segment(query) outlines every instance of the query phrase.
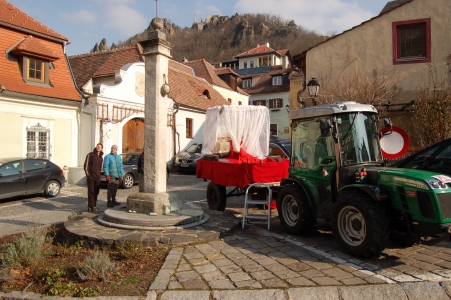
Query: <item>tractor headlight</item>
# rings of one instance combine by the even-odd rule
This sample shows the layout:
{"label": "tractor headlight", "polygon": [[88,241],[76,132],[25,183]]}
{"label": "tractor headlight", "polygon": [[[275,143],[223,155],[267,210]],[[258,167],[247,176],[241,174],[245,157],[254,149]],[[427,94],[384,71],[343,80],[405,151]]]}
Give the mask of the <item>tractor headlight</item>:
{"label": "tractor headlight", "polygon": [[426,181],[431,188],[434,189],[446,189],[447,187],[447,185],[441,181],[440,180],[432,179],[428,179],[430,180],[426,180]]}

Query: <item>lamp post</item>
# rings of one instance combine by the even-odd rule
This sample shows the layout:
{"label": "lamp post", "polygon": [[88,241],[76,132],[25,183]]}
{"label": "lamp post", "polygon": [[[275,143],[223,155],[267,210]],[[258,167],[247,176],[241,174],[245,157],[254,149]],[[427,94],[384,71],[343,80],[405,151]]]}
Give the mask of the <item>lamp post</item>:
{"label": "lamp post", "polygon": [[313,98],[317,96],[318,94],[320,85],[319,85],[318,81],[314,78],[313,78],[308,82],[307,86],[309,95]]}
{"label": "lamp post", "polygon": [[290,106],[287,104],[285,107],[287,111],[288,114],[290,111]]}

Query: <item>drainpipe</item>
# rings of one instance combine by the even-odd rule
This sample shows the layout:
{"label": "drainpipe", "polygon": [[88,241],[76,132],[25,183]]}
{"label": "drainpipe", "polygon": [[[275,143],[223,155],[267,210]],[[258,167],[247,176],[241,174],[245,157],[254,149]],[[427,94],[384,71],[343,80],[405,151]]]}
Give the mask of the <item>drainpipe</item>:
{"label": "drainpipe", "polygon": [[[173,166],[175,166],[175,158],[177,153],[176,148],[176,143],[178,140],[179,147],[180,149],[180,136],[178,132],[176,130],[176,114],[178,113],[179,109],[179,108],[178,104],[174,101],[174,106],[175,110],[173,114],[174,122],[172,126],[173,128],[173,146],[174,144],[173,153],[173,159],[172,157],[173,162]],[[177,135],[177,139],[176,137]]]}
{"label": "drainpipe", "polygon": [[[75,86],[75,87],[80,94],[82,100],[81,105],[81,112],[83,113],[91,116],[91,122],[92,128],[96,129],[95,128],[95,118],[94,113],[89,112],[84,110],[85,105],[89,103],[88,98],[88,97],[84,95],[84,92],[80,90],[76,83],[72,69],[66,53],[65,48],[68,42],[64,42],[64,54],[70,73]],[[95,130],[91,130],[91,149],[92,147],[95,143]],[[81,137],[81,118],[78,127],[79,139],[80,141]],[[79,140],[78,146],[78,157],[80,157],[81,151],[81,144]]]}

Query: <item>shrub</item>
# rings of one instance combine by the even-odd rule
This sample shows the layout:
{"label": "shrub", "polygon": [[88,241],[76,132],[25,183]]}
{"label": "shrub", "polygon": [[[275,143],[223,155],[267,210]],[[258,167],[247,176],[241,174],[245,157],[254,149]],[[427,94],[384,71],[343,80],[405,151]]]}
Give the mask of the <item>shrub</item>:
{"label": "shrub", "polygon": [[81,280],[99,280],[108,281],[109,277],[109,273],[113,272],[117,269],[116,265],[112,262],[107,254],[98,250],[94,250],[90,255],[88,255],[84,261],[83,265],[77,268],[77,273]]}
{"label": "shrub", "polygon": [[123,258],[131,259],[135,258],[140,257],[146,254],[146,250],[142,243],[138,243],[127,241],[125,241],[118,246],[120,253]]}
{"label": "shrub", "polygon": [[15,241],[6,245],[4,252],[1,256],[2,263],[4,267],[9,268],[24,268],[28,266],[32,267],[36,265],[42,258],[42,252],[46,237],[46,230],[44,229],[35,227],[31,229],[28,233],[22,235],[22,237]]}

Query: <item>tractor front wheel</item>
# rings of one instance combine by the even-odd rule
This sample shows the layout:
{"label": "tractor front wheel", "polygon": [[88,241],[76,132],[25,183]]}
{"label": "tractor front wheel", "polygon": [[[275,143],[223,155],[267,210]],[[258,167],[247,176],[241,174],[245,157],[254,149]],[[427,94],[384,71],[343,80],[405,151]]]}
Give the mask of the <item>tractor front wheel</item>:
{"label": "tractor front wheel", "polygon": [[280,221],[285,230],[291,234],[308,234],[314,227],[316,221],[306,196],[299,186],[290,185],[283,188],[279,193],[277,203],[277,208]]}
{"label": "tractor front wheel", "polygon": [[358,257],[369,257],[375,255],[379,255],[386,247],[389,237],[389,219],[385,213],[385,209],[378,203],[371,199],[369,195],[354,190],[342,193],[338,198],[334,206],[331,217],[332,232],[337,242],[345,252]]}

